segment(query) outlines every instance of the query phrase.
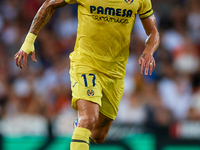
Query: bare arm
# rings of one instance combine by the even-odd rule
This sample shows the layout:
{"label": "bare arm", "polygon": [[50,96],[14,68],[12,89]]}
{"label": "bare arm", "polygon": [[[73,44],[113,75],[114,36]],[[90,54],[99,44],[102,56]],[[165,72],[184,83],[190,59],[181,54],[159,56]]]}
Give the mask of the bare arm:
{"label": "bare arm", "polygon": [[52,15],[55,11],[57,9],[63,7],[67,5],[63,0],[46,0],[38,11],[35,17],[34,18],[34,19],[30,28],[30,31],[29,32],[34,34],[37,35],[38,35],[39,32],[43,27],[49,20]]}
{"label": "bare arm", "polygon": [[[55,11],[57,9],[63,7],[67,5],[63,0],[46,0],[38,11],[35,17],[34,18],[30,28],[29,33],[26,38],[21,48],[15,55],[14,59],[17,66],[21,68],[27,68],[27,60],[28,54],[30,54],[33,61],[36,62],[38,61],[35,58],[35,53],[34,42],[36,37],[45,24],[47,23],[52,15]],[[23,62],[23,67],[22,66],[22,60]]]}
{"label": "bare arm", "polygon": [[160,37],[156,26],[156,19],[154,15],[152,15],[152,16],[146,19],[144,19],[143,18],[142,23],[147,35],[151,37],[148,37],[145,43],[145,49],[143,53],[150,52],[153,56],[153,54],[157,49],[159,45],[160,41]]}
{"label": "bare arm", "polygon": [[141,71],[142,75],[144,72],[146,76],[147,75],[149,69],[149,75],[151,75],[153,70],[154,70],[155,66],[155,61],[153,57],[154,52],[156,51],[160,43],[160,38],[156,25],[156,19],[154,15],[151,16],[147,18],[142,20],[142,23],[148,37],[145,43],[145,51],[144,49],[143,53],[139,59],[139,63],[141,67]]}

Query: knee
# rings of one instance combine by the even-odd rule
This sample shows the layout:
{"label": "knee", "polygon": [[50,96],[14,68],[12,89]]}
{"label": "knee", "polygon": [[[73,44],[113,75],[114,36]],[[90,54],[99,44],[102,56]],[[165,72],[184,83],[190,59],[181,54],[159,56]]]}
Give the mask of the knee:
{"label": "knee", "polygon": [[78,121],[78,126],[84,128],[88,128],[86,129],[92,130],[93,129],[96,122],[98,118],[94,116],[83,116],[79,118]]}

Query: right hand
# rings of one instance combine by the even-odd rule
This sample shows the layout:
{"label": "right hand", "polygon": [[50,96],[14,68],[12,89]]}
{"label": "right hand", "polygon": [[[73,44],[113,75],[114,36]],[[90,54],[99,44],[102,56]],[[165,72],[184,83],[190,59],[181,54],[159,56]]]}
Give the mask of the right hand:
{"label": "right hand", "polygon": [[[27,67],[27,62],[28,54],[22,50],[20,49],[15,55],[14,59],[17,66],[18,67],[20,67],[22,69],[26,69]],[[34,51],[30,53],[32,61],[34,62],[38,62],[37,61],[35,57],[35,51]],[[22,65],[23,62],[23,67]]]}
{"label": "right hand", "polygon": [[148,75],[148,71],[150,76],[151,75],[152,75],[153,70],[154,70],[156,65],[155,62],[153,55],[154,54],[149,53],[145,52],[147,53],[143,53],[140,57],[139,60],[139,64],[141,67],[141,74],[143,74]]}

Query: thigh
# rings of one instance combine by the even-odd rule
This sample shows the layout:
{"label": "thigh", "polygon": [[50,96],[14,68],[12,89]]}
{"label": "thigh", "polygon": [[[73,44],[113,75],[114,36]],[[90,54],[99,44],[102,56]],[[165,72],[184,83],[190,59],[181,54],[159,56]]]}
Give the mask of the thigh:
{"label": "thigh", "polygon": [[98,104],[88,101],[80,99],[77,102],[78,118],[78,126],[81,127],[89,129],[92,133],[92,129],[93,130],[96,123],[99,119],[99,108],[100,106]]}

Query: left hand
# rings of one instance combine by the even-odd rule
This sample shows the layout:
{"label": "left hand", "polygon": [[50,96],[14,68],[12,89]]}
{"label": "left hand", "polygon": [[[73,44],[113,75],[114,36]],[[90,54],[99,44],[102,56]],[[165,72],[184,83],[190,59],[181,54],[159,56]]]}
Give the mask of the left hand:
{"label": "left hand", "polygon": [[139,60],[139,64],[141,67],[141,74],[144,74],[145,72],[145,75],[148,75],[148,71],[149,71],[149,75],[152,75],[152,73],[155,68],[155,61],[152,54],[150,53],[144,53],[140,56]]}

